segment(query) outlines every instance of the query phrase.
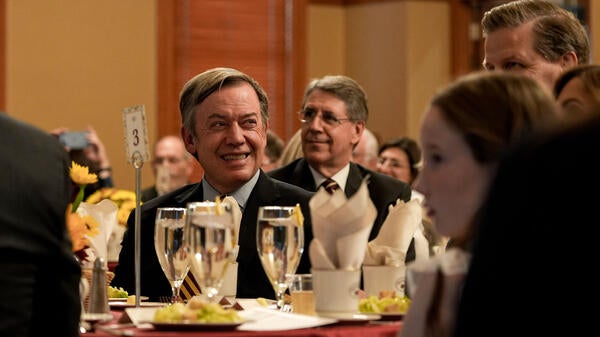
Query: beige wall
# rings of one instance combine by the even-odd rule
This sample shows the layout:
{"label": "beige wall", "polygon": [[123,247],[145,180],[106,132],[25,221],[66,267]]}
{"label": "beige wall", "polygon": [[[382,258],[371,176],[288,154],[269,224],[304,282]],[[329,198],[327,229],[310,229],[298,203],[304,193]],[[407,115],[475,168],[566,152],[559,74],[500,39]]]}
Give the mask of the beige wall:
{"label": "beige wall", "polygon": [[[449,6],[446,2],[416,1],[381,2],[343,7],[328,5],[311,5],[309,13],[308,42],[308,74],[310,78],[331,73],[340,73],[354,78],[363,86],[368,95],[370,112],[367,126],[378,134],[383,140],[406,135],[416,138],[421,118],[428,101],[437,88],[448,83],[450,79],[449,38]],[[332,23],[345,25],[343,33],[331,27]]]}
{"label": "beige wall", "polygon": [[[134,189],[135,172],[125,159],[121,113],[123,108],[138,104],[145,104],[150,144],[155,140],[157,108],[156,12],[157,0],[112,0],[92,1],[70,0],[53,1],[25,0],[7,0],[6,17],[6,76],[6,109],[8,113],[48,131],[59,126],[66,126],[74,130],[83,129],[89,124],[94,126],[107,147],[114,170],[114,178],[118,187]],[[310,5],[307,17],[307,78],[333,74],[345,74],[357,79],[367,90],[371,112],[368,125],[384,139],[404,135],[417,137],[421,117],[429,99],[437,89],[450,81],[450,6],[445,1],[388,1],[348,6]],[[590,1],[591,29],[594,62],[600,62],[600,1]],[[143,169],[142,186],[149,186],[154,178],[147,163]]]}
{"label": "beige wall", "polygon": [[[75,130],[84,129],[88,124],[94,127],[107,148],[113,168],[116,187],[134,190],[135,186],[135,170],[126,162],[124,144],[124,133],[122,125],[122,108],[139,104],[145,105],[147,124],[150,143],[154,139],[156,114],[156,0],[112,0],[92,1],[70,0],[53,1],[25,0],[8,0],[6,8],[6,30],[7,76],[6,109],[9,115],[29,122],[47,131],[62,126]],[[149,164],[144,164],[142,186],[150,185],[154,179]]]}

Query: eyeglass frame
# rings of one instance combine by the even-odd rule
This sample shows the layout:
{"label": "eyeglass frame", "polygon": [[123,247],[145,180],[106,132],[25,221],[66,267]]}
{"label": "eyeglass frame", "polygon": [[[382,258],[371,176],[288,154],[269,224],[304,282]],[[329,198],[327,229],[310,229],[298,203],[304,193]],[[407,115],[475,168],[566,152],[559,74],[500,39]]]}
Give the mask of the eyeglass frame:
{"label": "eyeglass frame", "polygon": [[[347,121],[354,122],[358,119],[350,118],[339,118],[332,113],[328,112],[322,113],[321,111],[319,119],[320,118],[323,124],[332,127],[340,126],[343,122]],[[319,113],[317,113],[311,118],[306,118],[306,111],[308,110],[312,111],[316,111],[316,109],[306,109],[306,108],[299,111],[298,112],[299,119],[303,125],[311,123],[319,116]],[[326,118],[330,118],[329,122]]]}

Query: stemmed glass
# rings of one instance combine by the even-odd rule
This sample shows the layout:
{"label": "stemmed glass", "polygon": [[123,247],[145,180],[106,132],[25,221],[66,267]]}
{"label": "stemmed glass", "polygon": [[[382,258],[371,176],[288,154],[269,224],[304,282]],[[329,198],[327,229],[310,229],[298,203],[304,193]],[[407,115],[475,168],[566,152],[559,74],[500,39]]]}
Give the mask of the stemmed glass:
{"label": "stemmed glass", "polygon": [[234,226],[232,209],[228,204],[209,201],[188,203],[188,216],[186,222],[186,237],[185,242],[186,250],[190,257],[191,272],[200,286],[202,293],[209,302],[216,302],[225,273],[228,267],[235,259],[237,238],[234,237]]}
{"label": "stemmed glass", "polygon": [[180,299],[179,294],[181,285],[189,270],[190,266],[188,257],[183,245],[186,214],[187,208],[167,207],[157,209],[155,224],[154,241],[155,249],[159,262],[164,273],[171,285],[172,291],[172,302],[178,302]]}
{"label": "stemmed glass", "polygon": [[284,303],[284,295],[298,267],[304,248],[304,242],[303,219],[301,210],[299,206],[294,207],[290,206],[263,206],[258,208],[257,231],[256,241],[258,253],[264,270],[272,285],[275,292],[277,303],[277,309],[282,310]]}

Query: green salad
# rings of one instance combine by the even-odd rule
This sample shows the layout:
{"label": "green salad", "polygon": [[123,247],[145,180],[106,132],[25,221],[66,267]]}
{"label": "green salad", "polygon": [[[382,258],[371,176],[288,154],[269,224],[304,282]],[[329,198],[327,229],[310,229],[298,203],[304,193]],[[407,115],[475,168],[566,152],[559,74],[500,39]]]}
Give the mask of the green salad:
{"label": "green salad", "polygon": [[242,320],[236,311],[232,309],[226,309],[217,303],[208,303],[188,302],[187,304],[179,303],[170,304],[155,311],[154,320],[156,322],[163,322],[176,323],[180,322],[201,323],[220,323],[241,322]]}
{"label": "green salad", "polygon": [[126,291],[121,287],[116,287],[108,286],[107,291],[109,299],[110,298],[127,298],[128,296],[128,292]]}
{"label": "green salad", "polygon": [[376,296],[370,296],[360,300],[359,303],[359,311],[365,313],[399,313],[403,314],[406,313],[410,305],[410,299],[405,296],[399,297],[401,296],[385,297],[381,298]]}

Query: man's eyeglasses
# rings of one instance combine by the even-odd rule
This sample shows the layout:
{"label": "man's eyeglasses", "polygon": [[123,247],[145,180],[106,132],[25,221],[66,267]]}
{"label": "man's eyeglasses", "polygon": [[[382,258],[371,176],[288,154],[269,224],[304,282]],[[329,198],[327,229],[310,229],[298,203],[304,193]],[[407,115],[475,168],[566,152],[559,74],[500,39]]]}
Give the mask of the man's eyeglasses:
{"label": "man's eyeglasses", "polygon": [[[340,118],[336,117],[333,113],[327,112],[321,112],[320,118],[325,125],[333,127],[341,124],[345,121],[354,121],[350,118]],[[312,109],[304,109],[299,112],[300,121],[304,124],[309,124],[313,122],[315,118],[319,116],[316,110]]]}

